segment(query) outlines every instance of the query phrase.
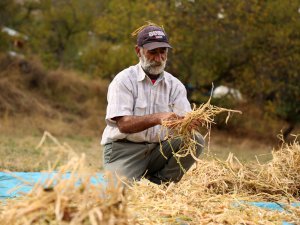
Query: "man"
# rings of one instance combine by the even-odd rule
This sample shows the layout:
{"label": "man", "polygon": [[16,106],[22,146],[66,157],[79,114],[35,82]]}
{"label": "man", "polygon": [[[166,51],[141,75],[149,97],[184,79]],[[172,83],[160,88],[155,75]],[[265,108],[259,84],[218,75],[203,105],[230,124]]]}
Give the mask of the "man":
{"label": "man", "polygon": [[[178,161],[173,154],[181,149],[181,139],[165,140],[166,136],[166,131],[161,128],[162,121],[176,119],[184,116],[187,112],[191,111],[191,107],[186,95],[186,90],[183,84],[176,78],[164,70],[167,59],[168,51],[171,47],[165,32],[161,27],[154,25],[147,25],[140,30],[137,36],[137,44],[135,48],[136,53],[139,58],[139,64],[130,67],[117,74],[109,86],[107,99],[108,101],[106,119],[107,125],[103,134],[101,144],[104,145],[104,165],[105,169],[126,177],[131,180],[133,179],[138,180],[144,177],[157,184],[168,182],[177,182],[182,178],[183,174],[182,166],[187,171],[195,161],[191,155],[184,157]],[[196,156],[198,157],[202,151],[204,143],[202,136],[197,133],[196,140],[199,144],[197,148]],[[198,126],[197,122],[193,125]]]}

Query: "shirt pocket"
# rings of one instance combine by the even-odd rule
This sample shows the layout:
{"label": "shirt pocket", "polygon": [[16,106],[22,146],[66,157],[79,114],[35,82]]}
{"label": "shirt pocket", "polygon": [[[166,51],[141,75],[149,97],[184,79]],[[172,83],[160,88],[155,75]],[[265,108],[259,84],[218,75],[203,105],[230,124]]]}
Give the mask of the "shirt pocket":
{"label": "shirt pocket", "polygon": [[138,99],[136,102],[134,110],[134,115],[141,116],[146,115],[147,105],[146,101],[143,101]]}

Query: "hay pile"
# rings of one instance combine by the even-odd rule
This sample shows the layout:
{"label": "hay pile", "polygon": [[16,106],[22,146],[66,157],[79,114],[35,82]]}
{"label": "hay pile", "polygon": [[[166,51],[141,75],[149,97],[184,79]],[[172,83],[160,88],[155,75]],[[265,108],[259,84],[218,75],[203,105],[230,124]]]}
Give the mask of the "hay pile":
{"label": "hay pile", "polygon": [[[70,179],[64,178],[62,171],[43,185],[37,184],[30,193],[25,196],[18,199],[7,200],[2,207],[2,211],[0,214],[0,224],[20,225],[29,224],[36,224],[40,225],[45,224],[107,224],[129,224],[125,197],[121,186],[117,186],[111,183],[105,188],[101,185],[91,184],[90,180],[97,177],[89,173],[85,174],[80,172],[81,168],[80,164],[84,158],[76,160],[71,160],[68,165],[73,167],[73,163],[78,164],[78,170],[73,170]],[[78,183],[80,180],[80,186]]]}
{"label": "hay pile", "polygon": [[[182,181],[176,184],[172,183],[167,186],[157,186],[145,180],[136,183],[130,188],[129,203],[130,210],[136,217],[141,224],[234,224],[282,224],[282,221],[288,221],[296,224],[300,224],[300,209],[289,205],[290,202],[296,202],[300,200],[299,190],[300,180],[300,147],[299,143],[295,141],[292,145],[285,145],[282,149],[273,152],[273,159],[270,163],[263,165],[257,164],[247,165],[243,165],[232,155],[225,161],[216,160],[206,161],[200,161],[195,169],[186,173]],[[276,201],[283,205],[287,210],[283,212],[268,210],[246,204],[255,201]]]}
{"label": "hay pile", "polygon": [[249,163],[244,165],[236,158],[231,153],[226,161],[222,161],[215,158],[209,161],[199,161],[197,168],[188,176],[201,178],[198,182],[205,192],[212,194],[236,194],[259,195],[261,200],[274,201],[282,200],[283,197],[287,199],[300,198],[300,148],[299,143],[295,141],[292,145],[287,145],[287,144],[280,149],[272,152],[273,160],[267,164],[253,163]]}
{"label": "hay pile", "polygon": [[[92,224],[90,225],[105,224],[113,225],[117,224],[126,225],[131,223],[127,211],[127,202],[124,193],[124,187],[117,182],[109,182],[106,184],[101,183],[97,174],[86,166],[84,154],[80,157],[71,151],[72,157],[65,165],[55,168],[57,172],[54,176],[50,176],[46,181],[35,184],[32,191],[19,198],[5,200],[0,206],[0,224],[19,225],[34,224],[38,225],[55,224],[59,225],[70,224]],[[57,149],[67,153],[70,149],[66,146],[61,144],[54,139],[58,145]],[[40,145],[45,141],[45,137],[52,137],[46,133],[41,142]],[[49,167],[53,168],[54,164]]]}

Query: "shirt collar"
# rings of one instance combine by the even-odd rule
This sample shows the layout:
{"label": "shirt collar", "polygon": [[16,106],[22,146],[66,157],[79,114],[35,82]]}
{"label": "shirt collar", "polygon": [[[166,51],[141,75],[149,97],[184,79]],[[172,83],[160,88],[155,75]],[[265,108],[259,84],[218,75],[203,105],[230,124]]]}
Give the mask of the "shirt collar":
{"label": "shirt collar", "polygon": [[138,63],[137,67],[138,65],[138,72],[137,81],[141,81],[144,80],[146,75],[143,69],[142,68],[140,63]]}
{"label": "shirt collar", "polygon": [[[137,81],[141,81],[145,79],[146,77],[146,75],[143,69],[142,68],[142,67],[140,63],[138,63],[138,72]],[[160,75],[156,81],[157,84],[159,81],[164,79],[164,70],[161,75],[160,73]]]}

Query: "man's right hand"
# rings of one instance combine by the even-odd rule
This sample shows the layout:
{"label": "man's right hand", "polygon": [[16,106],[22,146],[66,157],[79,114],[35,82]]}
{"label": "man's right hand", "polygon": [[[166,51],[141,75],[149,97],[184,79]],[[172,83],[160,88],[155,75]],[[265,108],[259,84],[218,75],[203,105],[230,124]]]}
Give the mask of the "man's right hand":
{"label": "man's right hand", "polygon": [[156,113],[155,116],[156,114],[159,120],[159,124],[162,124],[163,121],[169,121],[176,120],[184,118],[184,117],[178,115],[173,112],[163,112],[159,113]]}

